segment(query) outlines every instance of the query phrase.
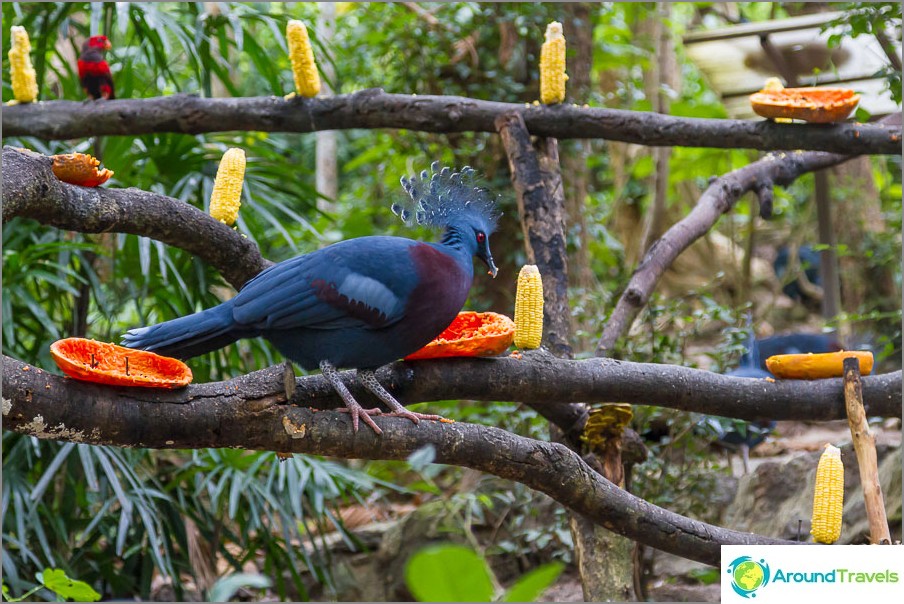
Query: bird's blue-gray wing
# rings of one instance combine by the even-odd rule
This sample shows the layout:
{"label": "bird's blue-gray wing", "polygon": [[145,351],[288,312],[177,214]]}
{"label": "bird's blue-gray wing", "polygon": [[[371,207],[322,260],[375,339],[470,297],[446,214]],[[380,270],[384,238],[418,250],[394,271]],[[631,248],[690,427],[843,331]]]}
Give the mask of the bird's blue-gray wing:
{"label": "bird's blue-gray wing", "polygon": [[261,329],[287,329],[303,327],[314,329],[335,329],[349,327],[381,328],[396,322],[403,316],[405,291],[395,281],[381,279],[371,268],[372,262],[358,263],[363,270],[349,268],[344,255],[322,250],[269,267],[249,282],[234,299],[234,318],[239,323]]}

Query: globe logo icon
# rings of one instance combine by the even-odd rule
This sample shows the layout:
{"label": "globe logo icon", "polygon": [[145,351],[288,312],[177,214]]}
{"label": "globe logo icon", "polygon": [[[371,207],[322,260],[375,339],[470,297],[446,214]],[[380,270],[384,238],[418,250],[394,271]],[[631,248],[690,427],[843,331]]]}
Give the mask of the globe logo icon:
{"label": "globe logo icon", "polygon": [[727,571],[731,578],[733,590],[739,595],[745,598],[755,598],[757,590],[768,584],[770,577],[770,570],[764,559],[757,561],[748,556],[741,556],[732,561],[729,565]]}

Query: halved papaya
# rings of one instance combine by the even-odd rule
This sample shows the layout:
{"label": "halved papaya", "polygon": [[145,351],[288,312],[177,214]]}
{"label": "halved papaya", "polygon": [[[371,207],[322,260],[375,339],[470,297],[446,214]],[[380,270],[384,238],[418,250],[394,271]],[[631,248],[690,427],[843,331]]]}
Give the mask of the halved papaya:
{"label": "halved papaya", "polygon": [[50,349],[53,359],[65,374],[76,379],[114,386],[133,386],[157,388],[177,388],[187,386],[192,380],[192,373],[189,367],[179,360],[146,351],[138,350],[85,338],[66,338],[53,343]]}
{"label": "halved papaya", "polygon": [[861,96],[850,89],[838,88],[814,88],[799,88],[765,89],[753,94],[749,97],[752,108],[758,115],[768,118],[791,118],[816,123],[831,123],[845,120],[858,105]]}
{"label": "halved papaya", "polygon": [[511,345],[514,338],[514,322],[507,316],[491,312],[480,313],[471,311],[465,311],[459,313],[450,325],[431,342],[418,351],[405,357],[405,360],[430,359],[448,357],[481,357],[501,354]]}
{"label": "halved papaya", "polygon": [[808,380],[838,377],[843,376],[843,359],[856,356],[860,362],[860,371],[862,375],[869,375],[873,366],[873,354],[869,351],[839,351],[827,353],[810,353],[775,355],[766,359],[767,369],[778,378],[785,379],[801,379]]}
{"label": "halved papaya", "polygon": [[105,182],[114,175],[114,172],[106,168],[99,170],[100,161],[90,155],[81,153],[72,153],[70,154],[61,154],[52,156],[52,170],[55,176],[60,180],[71,184],[88,187],[96,187]]}

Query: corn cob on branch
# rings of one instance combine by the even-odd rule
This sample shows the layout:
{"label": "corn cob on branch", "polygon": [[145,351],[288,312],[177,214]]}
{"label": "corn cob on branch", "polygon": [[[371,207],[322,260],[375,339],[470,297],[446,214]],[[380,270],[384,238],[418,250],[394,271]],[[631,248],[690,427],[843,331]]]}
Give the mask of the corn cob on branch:
{"label": "corn cob on branch", "polygon": [[524,265],[518,274],[514,315],[515,327],[515,347],[529,349],[539,348],[542,339],[543,325],[543,288],[541,275],[536,265]]}
{"label": "corn cob on branch", "polygon": [[244,150],[237,148],[230,148],[224,154],[219,165],[210,201],[210,213],[213,218],[230,226],[236,222],[241,204],[241,199],[246,161]]}
{"label": "corn cob on branch", "polygon": [[307,29],[303,22],[296,20],[290,20],[287,25],[286,33],[295,86],[298,94],[304,97],[315,97],[320,91],[321,83]]}
{"label": "corn cob on branch", "polygon": [[540,95],[542,103],[547,104],[562,103],[565,98],[565,83],[569,77],[565,74],[566,64],[566,44],[561,23],[554,21],[548,24],[545,34],[545,41],[541,47],[540,62]]}
{"label": "corn cob on branch", "polygon": [[12,43],[8,55],[10,63],[11,83],[15,100],[21,103],[31,103],[37,99],[38,90],[35,70],[30,59],[31,46],[28,34],[23,26],[12,26],[11,31]]}
{"label": "corn cob on branch", "polygon": [[841,534],[844,490],[844,470],[842,462],[840,449],[829,444],[825,444],[825,449],[820,458],[816,472],[811,527],[811,532],[816,542],[830,544],[838,540]]}

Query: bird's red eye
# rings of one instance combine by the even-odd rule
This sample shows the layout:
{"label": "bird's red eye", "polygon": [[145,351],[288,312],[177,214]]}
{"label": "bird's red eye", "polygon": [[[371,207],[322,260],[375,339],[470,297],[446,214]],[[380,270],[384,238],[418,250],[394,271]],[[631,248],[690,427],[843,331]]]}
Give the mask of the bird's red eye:
{"label": "bird's red eye", "polygon": [[476,234],[476,238],[478,243],[482,243],[485,241],[486,237],[484,233],[483,232],[479,232]]}

